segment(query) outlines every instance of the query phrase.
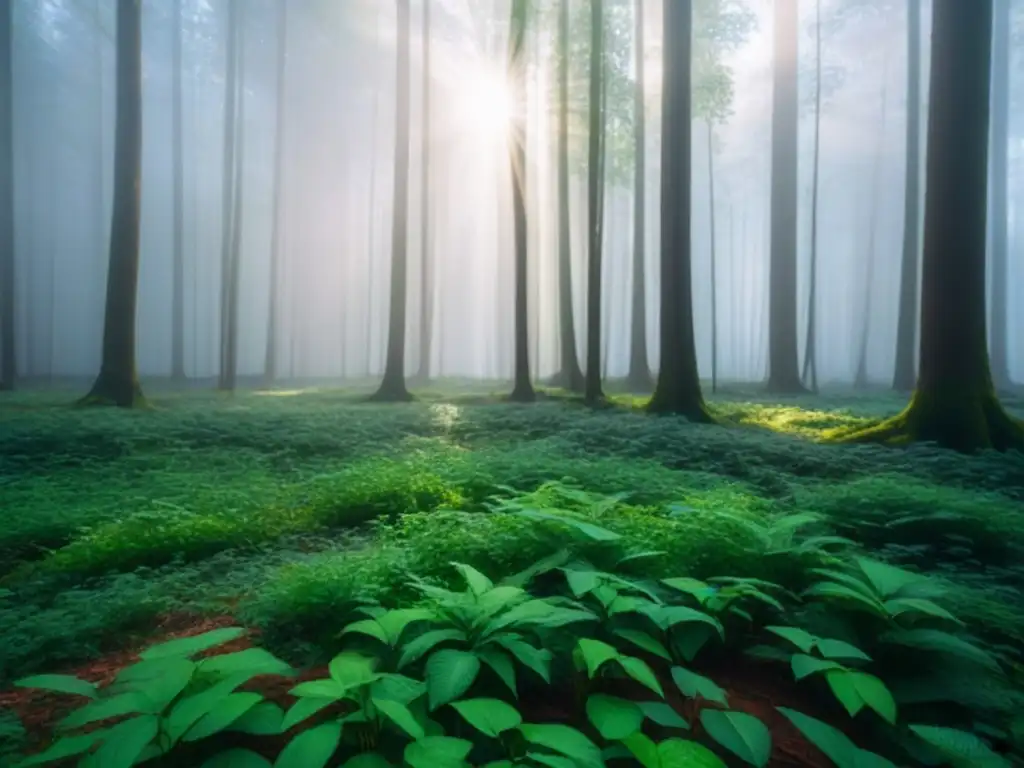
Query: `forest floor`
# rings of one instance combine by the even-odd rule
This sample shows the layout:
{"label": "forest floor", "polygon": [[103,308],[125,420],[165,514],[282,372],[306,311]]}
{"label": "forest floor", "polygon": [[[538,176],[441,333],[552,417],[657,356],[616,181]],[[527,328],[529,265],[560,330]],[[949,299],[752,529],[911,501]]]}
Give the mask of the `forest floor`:
{"label": "forest floor", "polygon": [[[628,494],[627,503],[640,510],[671,506],[686,513],[685,534],[670,540],[638,512],[618,528],[640,549],[667,551],[677,574],[757,576],[764,568],[728,536],[730,520],[766,521],[794,511],[817,513],[836,533],[893,562],[927,571],[950,585],[950,610],[995,644],[1024,650],[1024,456],[991,454],[963,456],[925,446],[902,449],[822,444],[816,440],[824,430],[898,412],[904,400],[885,391],[772,399],[748,389],[708,398],[730,429],[646,415],[627,397],[613,398],[618,407],[592,411],[556,394],[532,406],[510,405],[485,391],[458,388],[424,394],[416,403],[395,405],[366,404],[362,392],[316,389],[256,391],[236,394],[147,392],[154,408],[142,411],[71,408],[69,392],[0,394],[0,756],[39,734],[22,732],[20,701],[9,694],[11,681],[23,675],[68,670],[179,630],[183,616],[197,623],[232,621],[258,630],[263,642],[288,659],[320,664],[357,599],[402,595],[411,573],[427,577],[443,574],[453,559],[492,572],[513,572],[544,555],[544,540],[479,513],[497,492],[531,492],[552,480],[594,494]],[[1009,410],[1024,416],[1023,397],[1004,400]]]}

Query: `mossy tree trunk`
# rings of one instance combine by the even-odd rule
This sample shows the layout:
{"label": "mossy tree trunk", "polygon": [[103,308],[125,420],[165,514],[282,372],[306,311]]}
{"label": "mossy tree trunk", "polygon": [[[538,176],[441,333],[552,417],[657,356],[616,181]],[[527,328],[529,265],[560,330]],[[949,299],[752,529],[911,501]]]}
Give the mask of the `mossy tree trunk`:
{"label": "mossy tree trunk", "polygon": [[389,323],[385,370],[380,386],[370,399],[383,402],[408,401],[412,399],[405,382],[405,343],[406,333],[408,252],[407,235],[410,138],[409,126],[410,114],[410,0],[396,0],[397,12],[395,147]]}
{"label": "mossy tree trunk", "polygon": [[118,0],[116,43],[116,112],[113,203],[102,349],[101,370],[91,390],[81,403],[135,407],[145,404],[137,374],[136,357],[136,318],[140,247],[140,203],[142,132],[141,0]]}
{"label": "mossy tree trunk", "polygon": [[935,0],[933,10],[930,110],[928,120],[924,251],[922,275],[920,365],[916,389],[908,407],[899,415],[876,426],[845,436],[847,441],[929,441],[957,451],[1024,449],[1024,426],[1006,413],[995,394],[989,363],[986,334],[986,226],[989,111],[993,0]]}
{"label": "mossy tree trunk", "polygon": [[514,99],[514,106],[509,135],[513,200],[515,263],[515,276],[514,387],[509,399],[516,402],[531,402],[536,398],[531,382],[529,358],[528,301],[528,226],[526,206],[526,113],[527,109],[526,86],[526,65],[524,57],[527,0],[513,0],[510,37],[509,76]]}
{"label": "mossy tree trunk", "polygon": [[584,401],[593,406],[603,400],[601,360],[601,315],[603,239],[603,162],[604,106],[603,102],[604,60],[604,23],[603,0],[590,0],[591,14],[591,29],[588,158],[588,254],[586,360],[584,384]]}
{"label": "mossy tree trunk", "polygon": [[7,1],[0,10],[0,389],[13,389],[16,377],[15,307],[14,200],[13,162],[12,45],[12,25],[13,3]]}
{"label": "mossy tree trunk", "polygon": [[664,7],[663,52],[662,135],[674,139],[662,142],[660,292],[660,364],[654,394],[648,406],[652,412],[683,414],[692,421],[709,422],[712,418],[704,403],[698,374],[693,317],[691,261],[691,182],[692,150],[691,68],[692,8],[689,2],[667,2]]}

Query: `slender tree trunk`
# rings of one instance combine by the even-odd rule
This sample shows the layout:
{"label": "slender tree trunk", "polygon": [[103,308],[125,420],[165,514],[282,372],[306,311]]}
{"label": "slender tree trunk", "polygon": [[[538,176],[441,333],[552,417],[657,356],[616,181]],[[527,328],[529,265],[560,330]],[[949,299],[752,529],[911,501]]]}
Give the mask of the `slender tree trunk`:
{"label": "slender tree trunk", "polygon": [[707,142],[709,186],[710,260],[711,317],[712,375],[712,392],[716,392],[718,388],[718,325],[716,268],[717,264],[716,241],[716,218],[714,174],[714,131],[713,124],[709,119],[706,123],[707,131]]}
{"label": "slender tree trunk", "polygon": [[277,26],[275,130],[272,189],[272,211],[270,253],[270,289],[264,376],[266,383],[274,382],[278,376],[279,357],[277,339],[281,300],[279,283],[281,278],[281,234],[283,210],[283,157],[285,142],[285,109],[284,104],[287,55],[287,0],[277,0]]}
{"label": "slender tree trunk", "polygon": [[990,347],[993,380],[998,388],[1008,387],[1011,383],[1009,368],[1008,333],[1008,293],[1009,211],[1008,188],[1011,55],[1010,29],[1011,25],[1010,0],[995,0],[994,7],[995,20],[993,30],[991,158],[991,221],[992,225],[991,334]]}
{"label": "slender tree trunk", "polygon": [[393,219],[392,224],[392,257],[388,341],[384,375],[379,388],[371,399],[379,401],[407,401],[412,399],[405,384],[405,353],[408,244],[407,230],[410,137],[409,133],[410,101],[410,0],[396,0],[397,12],[395,143]]}
{"label": "slender tree trunk", "polygon": [[707,422],[712,420],[703,400],[698,373],[693,317],[692,284],[691,214],[692,122],[691,92],[692,4],[687,2],[666,2],[664,6],[663,45],[664,50],[662,108],[662,153],[660,288],[660,362],[655,391],[648,407],[651,411],[681,414],[692,421]]}
{"label": "slender tree trunk", "polygon": [[812,178],[812,204],[810,228],[811,247],[809,271],[809,292],[806,337],[802,381],[809,382],[811,391],[818,392],[816,353],[817,281],[820,154],[822,53],[821,0],[816,0],[815,37],[815,117]]}
{"label": "slender tree trunk", "polygon": [[240,269],[244,189],[243,179],[245,139],[245,85],[244,64],[245,40],[244,29],[245,19],[243,10],[238,19],[238,42],[236,54],[238,56],[235,137],[232,227],[227,295],[227,306],[228,330],[225,351],[225,372],[223,389],[232,391],[236,388],[238,356]]}
{"label": "slender tree trunk", "polygon": [[559,314],[559,328],[561,369],[556,379],[558,384],[574,392],[583,392],[583,375],[580,365],[576,345],[575,320],[573,306],[572,260],[568,144],[568,90],[570,49],[569,44],[569,0],[560,0],[558,26],[559,52],[558,91],[558,129],[557,152],[559,243],[558,268]]}
{"label": "slender tree trunk", "polygon": [[236,130],[236,119],[238,24],[237,0],[228,0],[228,21],[226,57],[222,183],[221,259],[220,352],[218,388],[222,390],[234,390],[234,385],[231,355],[232,313],[230,298],[232,273],[232,218],[234,194],[234,179]]}
{"label": "slender tree trunk", "polygon": [[0,10],[0,390],[13,390],[17,376],[15,320],[15,253],[14,210],[13,97],[13,66],[12,25],[13,3],[7,1]]}
{"label": "slender tree trunk", "polygon": [[604,25],[603,0],[591,0],[591,34],[588,172],[588,262],[587,305],[587,345],[584,401],[590,404],[596,404],[603,399],[601,376],[601,274],[603,251],[603,164],[602,160],[604,119],[603,89],[604,71]]}
{"label": "slender tree trunk", "polygon": [[185,381],[184,352],[184,251],[183,245],[184,227],[184,182],[183,177],[184,169],[182,125],[183,101],[182,55],[183,17],[182,0],[173,0],[172,75],[172,243],[173,274],[172,285],[172,354],[171,379],[179,383]]}
{"label": "slender tree trunk", "polygon": [[893,389],[908,392],[914,388],[917,365],[917,327],[919,310],[920,214],[920,167],[921,11],[921,0],[908,0],[907,43],[907,88],[906,157],[903,236],[897,335]]}
{"label": "slender tree trunk", "polygon": [[797,67],[798,13],[797,0],[776,0],[774,4],[774,54],[772,140],[771,241],[769,292],[769,390],[778,393],[794,393],[805,391],[800,379],[797,337],[797,260],[798,170],[798,74]]}
{"label": "slender tree trunk", "polygon": [[993,386],[987,349],[986,304],[987,174],[993,7],[993,0],[934,0],[927,153],[924,251],[922,275],[920,366],[917,387],[905,412],[874,427],[841,436],[850,441],[878,440],[899,443],[911,440],[929,441],[957,451],[1024,449],[1024,425],[1009,416],[1001,406]]}
{"label": "slender tree trunk", "polygon": [[117,11],[116,104],[114,190],[101,369],[91,391],[81,402],[85,404],[110,404],[122,407],[134,407],[145,404],[136,368],[136,317],[140,246],[140,197],[142,141],[142,89],[141,0],[118,0]]}
{"label": "slender tree trunk", "polygon": [[513,0],[510,38],[509,73],[514,95],[514,110],[510,134],[511,166],[514,224],[515,264],[515,342],[514,387],[509,399],[519,402],[529,402],[536,399],[530,376],[528,318],[528,224],[526,206],[526,123],[527,117],[525,45],[525,29],[527,21],[527,0]]}
{"label": "slender tree trunk", "polygon": [[431,250],[432,223],[430,216],[430,169],[432,131],[431,120],[431,77],[430,2],[423,2],[422,52],[423,58],[422,81],[421,184],[420,224],[421,232],[421,287],[419,364],[416,379],[421,382],[429,381],[432,350],[434,289]]}

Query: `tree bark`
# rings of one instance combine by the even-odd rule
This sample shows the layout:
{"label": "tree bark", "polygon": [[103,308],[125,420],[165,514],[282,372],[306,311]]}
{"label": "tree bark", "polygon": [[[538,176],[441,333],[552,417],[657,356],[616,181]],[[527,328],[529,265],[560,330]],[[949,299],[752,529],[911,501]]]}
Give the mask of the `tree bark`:
{"label": "tree bark", "polygon": [[172,268],[172,346],[171,379],[179,384],[185,380],[184,353],[184,251],[183,247],[184,213],[184,199],[183,178],[184,168],[182,127],[183,97],[182,56],[183,15],[182,0],[174,0],[173,9],[172,70]]}
{"label": "tree bark", "polygon": [[588,155],[588,234],[587,337],[584,401],[593,405],[603,400],[601,373],[601,297],[602,287],[601,274],[603,251],[603,156],[604,106],[603,102],[604,30],[603,0],[591,0],[591,33]]}
{"label": "tree bark", "polygon": [[387,350],[384,373],[380,386],[371,399],[384,402],[408,401],[412,399],[405,382],[405,347],[407,303],[407,270],[408,252],[407,235],[410,135],[409,130],[410,106],[410,0],[396,0],[397,13],[395,147],[389,322]]}
{"label": "tree bark", "polygon": [[840,436],[849,441],[928,441],[959,451],[1024,449],[1024,426],[1004,411],[995,392],[989,365],[986,328],[986,218],[993,0],[934,0],[927,161],[924,250],[922,276],[920,368],[916,390],[906,411],[874,427]]}
{"label": "tree bark", "polygon": [[238,22],[237,0],[228,0],[228,21],[226,57],[222,185],[220,320],[220,352],[218,389],[229,391],[235,388],[232,357],[232,328],[231,285],[233,269],[232,256],[234,181],[235,155],[237,132],[236,128]]}
{"label": "tree bark", "polygon": [[817,272],[820,157],[822,53],[821,28],[821,0],[816,0],[815,37],[815,119],[812,167],[812,205],[810,227],[811,249],[809,271],[809,291],[807,324],[802,381],[809,381],[811,391],[818,392],[816,357]]}
{"label": "tree bark", "polygon": [[272,188],[272,212],[270,254],[270,291],[264,371],[265,383],[271,383],[277,379],[279,360],[277,338],[280,309],[281,245],[282,192],[284,164],[283,158],[285,131],[285,113],[284,102],[286,70],[287,30],[288,15],[287,0],[277,0],[276,98],[275,131]]}
{"label": "tree bark", "polygon": [[908,392],[914,388],[917,365],[917,328],[919,309],[920,215],[920,169],[921,9],[921,0],[908,0],[907,43],[907,80],[906,163],[905,174],[904,219],[896,350],[893,389]]}
{"label": "tree bark", "polygon": [[777,0],[774,4],[774,55],[772,137],[772,170],[769,302],[769,367],[768,390],[778,393],[797,393],[805,391],[800,376],[798,355],[797,304],[798,132],[798,74],[797,65],[798,15],[797,0]]}
{"label": "tree bark", "polygon": [[15,266],[13,118],[13,68],[12,25],[13,3],[7,1],[0,10],[0,390],[10,390],[14,388],[17,375],[15,321]]}
{"label": "tree bark", "polygon": [[692,292],[691,208],[692,126],[691,88],[692,6],[687,2],[667,2],[664,7],[663,50],[662,136],[666,138],[662,143],[660,291],[660,363],[655,391],[648,407],[653,412],[682,414],[692,421],[711,422],[712,418],[703,400],[698,373],[694,332]]}
{"label": "tree bark", "polygon": [[711,370],[712,392],[716,392],[718,387],[718,330],[716,256],[716,232],[714,170],[714,133],[712,120],[706,120],[709,190],[710,260],[711,337]]}
{"label": "tree bark", "polygon": [[107,280],[101,370],[89,393],[80,403],[137,407],[145,404],[138,377],[136,362],[136,318],[140,247],[140,197],[142,142],[142,89],[141,0],[118,0],[117,10],[115,155],[114,162],[114,200],[111,224],[110,255]]}
{"label": "tree bark", "polygon": [[419,363],[416,378],[419,382],[427,382],[430,377],[430,368],[432,351],[434,286],[431,256],[431,242],[430,197],[429,193],[432,127],[431,122],[431,75],[430,2],[423,2],[422,53],[423,58],[422,87],[421,183],[420,227],[421,231],[421,287]]}
{"label": "tree bark", "polygon": [[990,343],[992,374],[996,388],[1005,388],[1011,385],[1008,348],[1008,243],[1009,213],[1008,186],[1011,55],[1010,30],[1011,25],[1010,0],[995,0],[994,10],[995,18],[993,30],[991,167],[992,179],[991,232],[992,264],[991,295],[991,338]]}

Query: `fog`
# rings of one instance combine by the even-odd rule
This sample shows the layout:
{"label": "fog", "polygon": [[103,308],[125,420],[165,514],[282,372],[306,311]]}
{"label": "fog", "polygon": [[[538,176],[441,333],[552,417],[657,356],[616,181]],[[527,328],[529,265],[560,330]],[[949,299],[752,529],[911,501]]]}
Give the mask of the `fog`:
{"label": "fog", "polygon": [[[244,92],[239,151],[242,159],[239,376],[263,374],[268,332],[276,335],[280,379],[366,378],[383,372],[388,317],[395,118],[396,4],[385,0],[286,0],[285,78],[281,89],[279,213],[274,215],[275,144],[278,138],[278,1],[244,0],[239,4]],[[412,0],[412,83],[407,366],[419,369],[422,317],[431,322],[430,376],[511,379],[513,366],[513,232],[505,76],[510,0],[430,0],[429,170],[423,187],[423,0]],[[111,214],[114,119],[115,0],[15,0],[13,28],[17,366],[21,376],[40,379],[93,376],[99,368]],[[821,0],[823,69],[818,202],[816,345],[818,382],[845,385],[855,380],[863,342],[868,382],[889,385],[894,368],[902,244],[907,110],[921,110],[924,152],[931,3],[923,2],[922,102],[907,104],[907,0]],[[693,212],[694,302],[700,371],[709,378],[712,365],[712,303],[717,324],[717,376],[723,381],[760,382],[767,372],[773,45],[771,0],[710,0],[749,17],[750,27],[739,44],[710,51],[732,76],[729,114],[714,124],[709,156],[708,122],[698,116],[693,129]],[[219,366],[227,0],[182,0],[184,327],[185,373],[195,380],[216,376]],[[143,0],[144,123],[138,365],[143,378],[171,374],[173,322],[173,0]],[[559,369],[554,3],[537,1],[541,14],[527,31],[527,187],[532,374],[541,380]],[[624,377],[629,367],[633,212],[632,150],[609,137],[606,164],[603,307],[605,378]],[[1024,0],[1006,0],[1011,6],[1008,253],[1008,347],[1011,378],[1024,379]],[[648,348],[657,369],[661,2],[644,0],[647,123],[646,270]],[[814,129],[816,2],[800,2],[800,72],[798,318],[802,351],[809,306]],[[586,124],[574,120],[571,200],[574,298],[578,350],[584,350],[586,271]],[[631,115],[633,96],[608,89],[610,132],[614,137],[616,114]],[[586,102],[585,62],[571,63],[570,100]],[[432,313],[421,312],[425,213]],[[275,231],[281,251],[276,277],[270,259]],[[629,15],[633,2],[606,0]],[[709,196],[709,160],[714,168],[714,200]],[[271,330],[271,296],[280,310]],[[631,54],[632,38],[616,44]]]}

